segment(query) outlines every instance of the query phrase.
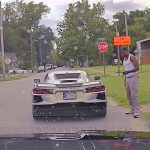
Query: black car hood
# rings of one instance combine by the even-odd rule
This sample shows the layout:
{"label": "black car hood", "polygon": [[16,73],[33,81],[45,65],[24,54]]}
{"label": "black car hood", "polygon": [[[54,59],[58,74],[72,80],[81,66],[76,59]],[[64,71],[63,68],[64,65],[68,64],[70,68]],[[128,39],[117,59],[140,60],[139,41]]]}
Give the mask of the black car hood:
{"label": "black car hood", "polygon": [[133,150],[149,150],[150,148],[150,133],[148,132],[134,132],[106,131],[92,131],[86,130],[84,131],[80,131],[76,133],[41,133],[26,135],[8,135],[2,136],[1,134],[0,143],[0,149],[7,150],[54,150],[58,149],[63,150],[102,150]]}

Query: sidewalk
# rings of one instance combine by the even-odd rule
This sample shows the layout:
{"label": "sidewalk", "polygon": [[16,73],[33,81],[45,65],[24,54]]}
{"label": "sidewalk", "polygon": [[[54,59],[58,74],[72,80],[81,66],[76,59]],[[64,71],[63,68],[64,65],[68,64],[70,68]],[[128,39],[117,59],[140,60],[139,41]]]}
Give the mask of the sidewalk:
{"label": "sidewalk", "polygon": [[[140,109],[141,114],[142,113],[145,112],[149,112],[150,114],[150,105],[142,105]],[[117,102],[116,102],[110,97],[108,97],[109,103],[111,106],[118,106]]]}
{"label": "sidewalk", "polygon": [[[150,105],[142,105],[140,111],[140,116],[139,121],[142,122],[144,121],[146,125],[146,126],[150,128]],[[106,98],[108,99],[108,102],[111,107],[121,107],[119,108],[123,110],[126,109],[124,110],[129,111],[129,108],[124,108],[120,106],[110,97]]]}
{"label": "sidewalk", "polygon": [[143,112],[149,112],[150,114],[150,105],[142,105],[140,111]]}

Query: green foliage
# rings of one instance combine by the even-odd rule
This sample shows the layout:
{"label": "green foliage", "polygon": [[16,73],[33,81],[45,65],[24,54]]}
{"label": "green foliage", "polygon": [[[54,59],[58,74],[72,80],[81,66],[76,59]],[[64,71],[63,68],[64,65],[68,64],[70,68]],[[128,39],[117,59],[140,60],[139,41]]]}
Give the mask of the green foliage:
{"label": "green foliage", "polygon": [[[130,11],[127,15],[127,20],[129,33],[130,37],[131,35],[132,43],[130,47],[131,51],[134,51],[136,47],[136,41],[144,39],[149,37],[150,35],[150,27],[149,29],[150,24],[149,19],[150,21],[150,9],[148,8],[143,9],[145,10],[140,10]],[[117,19],[116,23],[118,27],[118,30],[121,36],[126,35],[125,30],[125,26],[124,13],[126,13],[127,12],[124,11],[116,13],[113,17],[115,19]]]}
{"label": "green foliage", "polygon": [[[8,52],[15,52],[21,63],[23,60],[23,64],[20,63],[21,66],[27,68],[31,68],[31,43],[32,41],[33,54],[33,63],[37,63],[36,60],[36,54],[38,58],[39,52],[38,54],[39,45],[34,42],[36,40],[42,35],[38,34],[37,33],[37,32],[42,34],[46,37],[42,41],[47,40],[47,44],[41,43],[42,45],[43,60],[45,60],[46,54],[50,54],[51,50],[53,49],[53,45],[52,42],[54,39],[54,35],[50,27],[40,26],[39,25],[41,18],[50,12],[50,8],[42,2],[38,3],[34,3],[33,1],[27,3],[22,0],[16,0],[15,2],[5,3],[3,10],[3,12],[5,16],[5,21],[3,22],[4,28],[4,37],[5,51]],[[31,39],[32,36],[32,40]]]}
{"label": "green foliage", "polygon": [[109,37],[113,35],[108,31],[109,29],[109,25],[107,20],[102,17],[104,13],[104,6],[100,3],[95,4],[95,3],[91,6],[88,1],[89,0],[82,0],[81,2],[77,2],[72,4],[69,4],[69,6],[66,13],[65,12],[64,20],[58,24],[58,31],[59,37],[57,40],[58,51],[62,51],[62,56],[65,60],[69,60],[70,58],[77,59],[84,59],[88,54],[90,60],[98,61],[99,57],[97,47],[97,45],[101,38],[105,37],[108,41],[109,43],[111,38]]}
{"label": "green foliage", "polygon": [[[112,39],[115,34],[115,26],[111,24],[103,16],[105,12],[105,6],[99,2],[97,3],[89,4],[89,0],[84,0],[78,1],[74,3],[69,4],[63,19],[58,25],[58,37],[59,38],[55,39],[54,35],[50,27],[40,26],[39,25],[41,18],[50,12],[50,8],[42,2],[38,3],[31,2],[27,3],[22,0],[16,0],[15,2],[5,3],[4,5],[3,12],[5,16],[4,27],[4,34],[5,52],[15,52],[20,60],[24,62],[22,66],[29,68],[31,67],[31,62],[28,60],[31,60],[31,36],[32,34],[34,61],[32,62],[39,64],[41,60],[41,56],[39,52],[41,49],[43,60],[46,61],[41,63],[49,63],[52,58],[51,53],[53,49],[53,40],[54,42],[56,39],[58,57],[66,61],[73,59],[77,62],[79,61],[82,62],[86,60],[86,56],[88,56],[90,62],[94,64],[102,64],[102,57],[100,57],[97,48],[97,44],[103,37],[109,46],[108,50],[106,54],[106,61],[111,62],[113,51],[114,53],[114,48],[112,44]],[[131,11],[127,14],[127,18],[129,34],[131,36],[132,42],[130,47],[131,51],[134,51],[136,47],[136,41],[146,38],[150,36],[150,21],[150,8],[146,8],[143,10],[139,10]],[[125,11],[117,13],[113,16],[118,27],[119,35],[125,35],[125,24],[124,15]],[[42,35],[44,38],[40,39]]]}
{"label": "green foliage", "polygon": [[[55,39],[54,34],[51,29],[50,27],[47,27],[43,25],[41,25],[41,27],[40,25],[36,31],[35,29],[34,38],[35,44],[37,51],[37,59],[38,65],[41,63],[45,65],[46,63],[50,63],[50,60],[52,60],[52,53],[51,55],[53,48],[54,50],[53,42]],[[42,63],[40,59],[42,54],[43,61]],[[40,55],[40,51],[42,52]]]}
{"label": "green foliage", "polygon": [[150,112],[145,112],[141,113],[142,118],[148,121],[150,121]]}

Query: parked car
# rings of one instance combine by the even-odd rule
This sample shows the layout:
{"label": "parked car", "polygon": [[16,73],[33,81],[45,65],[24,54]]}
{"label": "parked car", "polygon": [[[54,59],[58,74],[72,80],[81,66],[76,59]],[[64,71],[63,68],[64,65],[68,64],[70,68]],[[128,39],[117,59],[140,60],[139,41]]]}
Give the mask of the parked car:
{"label": "parked car", "polygon": [[[118,59],[114,59],[113,61],[113,65],[117,65],[119,63]],[[122,62],[120,59],[120,64],[121,66]]]}
{"label": "parked car", "polygon": [[53,69],[56,69],[57,67],[57,65],[53,65]]}
{"label": "parked car", "polygon": [[45,67],[43,66],[38,66],[37,70],[39,74],[39,72],[44,72],[45,71]]}
{"label": "parked car", "polygon": [[9,74],[17,74],[28,73],[28,71],[24,69],[18,68],[13,68],[9,70],[8,73]]}
{"label": "parked car", "polygon": [[92,81],[86,72],[78,70],[63,70],[59,71],[55,71],[51,72],[46,75],[44,80],[42,84],[38,78],[34,80],[35,84],[33,89],[32,91],[33,101],[32,99],[33,118],[36,119],[42,116],[46,117],[53,116],[78,116],[82,115],[89,116],[95,115],[104,116],[106,115],[106,110],[107,102],[105,92],[106,91],[105,87],[103,83],[100,79],[99,77],[95,77],[95,81]]}
{"label": "parked car", "polygon": [[46,64],[45,67],[45,71],[47,71],[53,69],[53,65],[51,64]]}

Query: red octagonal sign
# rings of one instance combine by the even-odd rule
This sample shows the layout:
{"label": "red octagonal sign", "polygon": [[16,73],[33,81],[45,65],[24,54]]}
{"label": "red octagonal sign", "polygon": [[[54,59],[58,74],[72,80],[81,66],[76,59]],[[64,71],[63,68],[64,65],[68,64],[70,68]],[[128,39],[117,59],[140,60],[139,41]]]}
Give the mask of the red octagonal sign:
{"label": "red octagonal sign", "polygon": [[99,42],[98,45],[98,49],[100,53],[103,53],[107,51],[108,49],[108,44],[105,42]]}

